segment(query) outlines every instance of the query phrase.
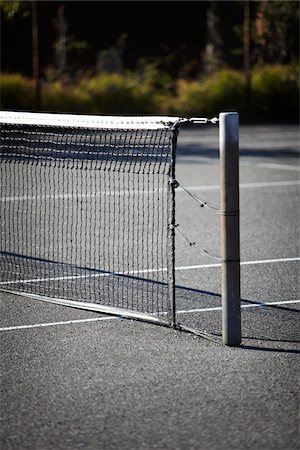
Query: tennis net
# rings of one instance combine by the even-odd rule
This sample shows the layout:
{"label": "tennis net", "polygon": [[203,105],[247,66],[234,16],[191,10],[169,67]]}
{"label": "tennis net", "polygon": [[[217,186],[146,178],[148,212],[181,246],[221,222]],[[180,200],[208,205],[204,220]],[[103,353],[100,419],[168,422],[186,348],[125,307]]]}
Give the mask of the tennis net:
{"label": "tennis net", "polygon": [[0,289],[44,300],[78,307],[171,323],[175,321],[174,290],[174,190],[175,152],[179,117],[116,117],[6,112],[0,114],[1,132],[1,161],[0,168],[1,186]]}

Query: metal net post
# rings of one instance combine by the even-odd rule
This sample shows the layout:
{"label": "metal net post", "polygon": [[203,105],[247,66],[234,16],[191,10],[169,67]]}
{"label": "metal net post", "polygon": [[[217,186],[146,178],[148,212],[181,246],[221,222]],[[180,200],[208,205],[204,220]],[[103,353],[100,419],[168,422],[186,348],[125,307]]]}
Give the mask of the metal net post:
{"label": "metal net post", "polygon": [[222,329],[223,343],[230,346],[239,346],[241,342],[241,324],[240,301],[240,244],[239,221],[239,118],[238,113],[233,112],[231,113],[221,113],[219,119],[220,123],[219,130],[220,157],[221,179],[221,226],[222,292]]}

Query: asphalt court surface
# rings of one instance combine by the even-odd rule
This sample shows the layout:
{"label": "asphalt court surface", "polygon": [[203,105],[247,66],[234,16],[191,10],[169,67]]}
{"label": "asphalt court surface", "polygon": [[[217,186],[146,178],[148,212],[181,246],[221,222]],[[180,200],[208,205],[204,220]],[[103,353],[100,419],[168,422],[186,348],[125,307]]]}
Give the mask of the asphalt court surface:
{"label": "asphalt court surface", "polygon": [[[152,449],[297,449],[299,440],[299,311],[300,307],[299,278],[299,132],[297,126],[241,126],[240,169],[242,327],[243,347],[236,349],[223,347],[192,335],[157,326],[31,300],[8,294],[0,293],[1,305],[1,449]],[[182,232],[196,245],[191,248],[179,233],[176,237],[176,293],[178,301],[179,322],[220,335],[221,330],[220,267],[218,261],[208,258],[202,249],[219,254],[219,217],[210,210],[200,207],[179,187],[177,193],[177,221]],[[219,171],[217,145],[217,127],[203,126],[180,130],[177,157],[177,180],[200,198],[215,204],[219,202]]]}

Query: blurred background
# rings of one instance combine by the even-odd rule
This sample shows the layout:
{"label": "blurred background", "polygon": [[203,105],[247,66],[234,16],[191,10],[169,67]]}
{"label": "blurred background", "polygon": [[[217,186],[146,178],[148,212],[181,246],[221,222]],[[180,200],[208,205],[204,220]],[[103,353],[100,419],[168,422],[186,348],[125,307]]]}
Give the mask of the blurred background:
{"label": "blurred background", "polygon": [[110,114],[168,114],[184,116],[213,116],[222,111],[238,110],[243,123],[299,123],[299,1],[293,1],[134,1],[25,1],[1,0],[0,4],[1,16],[1,109],[16,110]]}

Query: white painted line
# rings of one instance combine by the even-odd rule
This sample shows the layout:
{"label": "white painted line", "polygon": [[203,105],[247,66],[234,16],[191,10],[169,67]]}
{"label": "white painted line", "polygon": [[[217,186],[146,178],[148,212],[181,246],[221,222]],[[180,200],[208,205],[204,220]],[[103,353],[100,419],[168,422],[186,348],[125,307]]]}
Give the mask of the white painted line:
{"label": "white painted line", "polygon": [[[271,259],[252,261],[245,261],[240,263],[241,266],[248,265],[266,264],[271,263],[287,262],[298,261],[300,260],[300,257],[296,257],[292,258],[289,258]],[[176,266],[175,270],[179,271],[196,269],[209,268],[217,267],[221,267],[221,263],[213,263],[215,264],[194,265],[177,267]]]}
{"label": "white painted line", "polygon": [[[291,304],[300,303],[300,300],[293,300],[289,301],[282,301],[268,302],[252,304],[242,304],[241,307],[242,308],[265,307],[266,307],[274,305],[278,305]],[[217,311],[222,310],[222,307],[220,306],[221,307],[202,308],[189,310],[185,310],[177,311],[177,314],[187,314],[191,313],[202,312]]]}
{"label": "white painted line", "polygon": [[[136,275],[151,273],[155,273],[167,271],[167,268],[159,268],[157,269],[144,269],[133,271],[127,272],[103,273],[79,275],[72,275],[64,277],[39,278],[33,279],[28,279],[8,281],[4,281],[0,282],[0,286],[5,286],[13,284],[24,284],[41,282],[46,281],[68,280],[75,279],[94,278],[108,276]],[[241,266],[248,265],[252,265],[274,263],[286,262],[299,261],[300,257],[290,258],[270,259],[264,260],[252,261],[240,262]],[[221,263],[213,263],[211,264],[195,265],[175,267],[175,271],[183,271],[188,270],[210,268],[221,267]]]}
{"label": "white painted line", "polygon": [[300,259],[300,257],[293,257],[291,258],[286,258],[270,259],[254,261],[241,262],[241,265],[249,265],[264,264],[273,263],[288,262],[299,261]]}
{"label": "white painted line", "polygon": [[[89,194],[79,193],[66,193],[50,195],[31,195],[0,197],[0,202],[17,202],[39,201],[45,199],[56,200],[71,199],[91,198],[113,196],[128,196],[134,193],[145,196],[166,191],[163,189],[157,189],[155,190],[146,190],[140,191],[130,190],[104,191],[94,192]],[[264,188],[273,187],[296,186],[300,186],[300,180],[290,180],[286,181],[255,182],[249,183],[240,183],[240,188]],[[190,191],[206,191],[217,190],[221,189],[219,185],[196,185],[192,186],[186,186],[186,189]],[[176,193],[184,193],[185,191],[181,187],[177,187]]]}
{"label": "white painted line", "polygon": [[[262,182],[242,183],[241,182],[239,186],[241,189],[246,188],[263,188],[274,187],[295,186],[299,186],[300,184],[300,180],[290,180],[286,181]],[[187,186],[186,189],[190,191],[202,191],[219,190],[221,186],[217,185],[201,185],[197,186]],[[183,188],[178,187],[176,191],[177,192],[184,192]]]}
{"label": "white painted line", "polygon": [[0,328],[0,331],[9,331],[23,329],[39,328],[44,327],[73,324],[89,322],[94,322],[106,320],[114,320],[119,318],[115,316],[111,316],[109,317],[102,317],[83,319],[74,320],[58,322],[47,323],[43,323],[30,325],[23,325],[7,327]]}
{"label": "white painted line", "polygon": [[286,181],[266,182],[246,183],[241,183],[240,186],[240,188],[253,188],[276,187],[295,186],[299,186],[300,184],[300,180],[292,180],[290,181]]}
{"label": "white painted line", "polygon": [[244,165],[246,165],[255,166],[263,168],[274,169],[284,170],[300,172],[300,167],[298,167],[294,165],[285,164],[269,163],[255,163],[243,161],[239,164]]}
{"label": "white painted line", "polygon": [[154,193],[159,193],[164,192],[167,190],[162,188],[163,189],[143,190],[119,190],[101,191],[97,191],[90,193],[64,193],[58,194],[36,195],[16,195],[4,197],[0,197],[0,202],[19,202],[38,201],[46,199],[53,201],[56,200],[70,199],[73,200],[75,199],[105,197],[116,197],[129,196],[133,194],[137,195],[144,195],[142,196],[150,195]]}
{"label": "white painted line", "polygon": [[21,284],[35,283],[39,282],[48,281],[70,280],[77,279],[94,278],[114,276],[131,275],[139,275],[167,271],[167,268],[159,268],[157,269],[143,269],[134,271],[122,272],[108,272],[94,273],[79,275],[72,275],[60,277],[53,277],[29,279],[17,280],[8,281],[0,282],[0,285]]}
{"label": "white painted line", "polygon": [[210,268],[221,267],[221,263],[213,263],[211,264],[193,265],[187,266],[175,267],[176,272],[177,271],[181,271],[197,269]]}
{"label": "white painted line", "polygon": [[[116,320],[121,318],[114,316],[110,316],[108,317],[103,317],[83,319],[74,320],[58,322],[46,323],[35,324],[29,325],[23,325],[7,327],[0,328],[0,332],[27,329],[55,326],[74,324],[81,323],[94,322],[108,320]],[[266,307],[274,305],[280,305],[300,303],[300,300],[290,300],[288,301],[280,301],[270,302],[251,304],[241,305],[241,308]],[[177,311],[177,314],[186,314],[198,312],[203,312],[218,311],[222,309],[222,307],[213,307],[209,308],[202,308],[189,310],[185,310]]]}

